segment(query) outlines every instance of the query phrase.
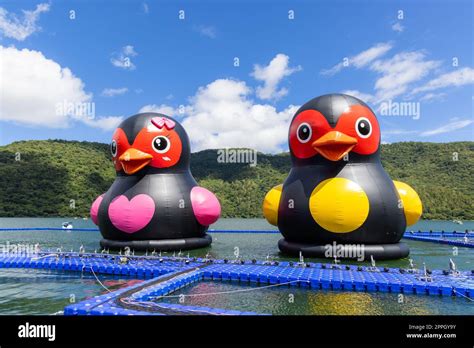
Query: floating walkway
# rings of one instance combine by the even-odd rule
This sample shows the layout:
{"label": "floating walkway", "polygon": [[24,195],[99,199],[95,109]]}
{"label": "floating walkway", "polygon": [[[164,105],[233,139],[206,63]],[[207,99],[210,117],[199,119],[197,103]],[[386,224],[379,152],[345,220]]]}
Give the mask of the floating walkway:
{"label": "floating walkway", "polygon": [[466,237],[474,240],[474,232],[458,231],[447,232],[443,231],[406,231],[403,237],[405,238],[414,237],[419,237],[442,238],[462,238]]}
{"label": "floating walkway", "polygon": [[441,235],[436,236],[412,234],[405,233],[403,238],[412,240],[437,243],[470,248],[474,248],[474,234],[459,234]]}
{"label": "floating walkway", "polygon": [[203,258],[192,258],[149,256],[127,256],[112,254],[83,253],[41,252],[36,254],[13,255],[9,254],[0,254],[0,268],[33,268],[92,273],[100,283],[97,274],[146,279],[142,282],[67,306],[64,311],[64,315],[256,315],[257,313],[166,303],[161,301],[180,289],[204,280],[234,282],[240,284],[254,284],[263,287],[254,289],[263,291],[265,286],[298,287],[307,288],[312,290],[357,291],[439,296],[455,296],[474,301],[474,271],[425,270],[333,264],[294,262],[227,260],[218,260]]}
{"label": "floating walkway", "polygon": [[[474,241],[474,232],[472,231],[467,232],[455,231],[450,232],[440,231],[407,231],[402,238],[413,239],[416,237],[444,238],[462,238],[466,237]],[[46,227],[25,227],[23,228],[0,228],[0,232],[5,231],[5,232],[12,231],[54,231],[77,232],[99,232],[98,228],[74,228],[70,229]],[[209,229],[207,233],[232,234],[280,234],[279,230],[231,230]]]}

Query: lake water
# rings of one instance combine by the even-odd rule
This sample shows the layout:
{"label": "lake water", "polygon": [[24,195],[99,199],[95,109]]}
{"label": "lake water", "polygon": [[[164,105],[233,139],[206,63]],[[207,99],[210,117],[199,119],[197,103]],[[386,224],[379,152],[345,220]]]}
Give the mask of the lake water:
{"label": "lake water", "polygon": [[[408,295],[401,304],[397,294],[318,291],[294,288],[272,288],[217,295],[201,295],[186,297],[187,304],[279,314],[465,314],[474,315],[474,302],[460,298],[449,298]],[[105,291],[92,276],[63,272],[17,269],[0,269],[0,314],[53,314],[61,311],[67,304],[100,294]],[[279,254],[277,243],[281,236],[277,234],[232,234],[212,233],[213,242],[210,247],[189,252],[190,256],[204,256],[208,253],[216,258],[226,258],[233,259],[237,249],[242,259],[263,259],[269,257],[275,260],[292,260]],[[62,230],[60,231],[0,231],[0,244],[40,244],[41,248],[62,248],[63,251],[78,250],[81,245],[88,251],[99,250],[100,232],[81,232]],[[432,243],[404,240],[411,248],[411,257],[417,266],[422,267],[423,261],[430,269],[448,269],[449,258],[453,259],[461,271],[474,269],[474,250],[466,248],[455,249],[451,246]],[[41,227],[45,228],[60,227],[63,221],[71,221],[75,228],[96,228],[90,220],[67,218],[0,218],[0,228]],[[219,229],[246,229],[275,230],[264,219],[222,219],[210,228]],[[183,294],[201,294],[251,288],[250,285],[239,285],[232,283],[202,282],[182,290]],[[474,222],[470,221],[460,225],[445,221],[421,221],[410,230],[461,231],[474,229]],[[139,281],[134,279],[122,279],[110,276],[99,276],[105,286],[114,289]],[[380,262],[376,265],[394,267],[408,267],[408,259]],[[316,259],[307,259],[316,262],[323,261]],[[166,301],[175,301],[172,297]]]}

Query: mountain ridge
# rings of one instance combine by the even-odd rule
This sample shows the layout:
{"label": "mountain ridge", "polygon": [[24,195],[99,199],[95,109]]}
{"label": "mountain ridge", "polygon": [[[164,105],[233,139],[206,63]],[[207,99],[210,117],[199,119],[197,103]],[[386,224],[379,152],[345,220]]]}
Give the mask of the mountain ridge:
{"label": "mountain ridge", "polygon": [[[111,162],[108,144],[95,142],[56,140],[17,141],[0,147],[0,216],[88,216],[90,205],[97,196],[107,190],[116,176]],[[474,142],[466,141],[447,143],[402,142],[382,145],[381,157],[384,167],[393,180],[398,180],[408,183],[419,193],[424,205],[423,219],[449,219],[474,220],[473,204],[474,200]],[[291,165],[289,153],[269,154],[258,153],[256,167],[245,163],[219,163],[218,158],[220,149],[197,151],[191,154],[191,171],[200,185],[216,193],[223,208],[223,217],[262,217],[261,206],[264,195],[272,187],[283,182],[287,176]]]}

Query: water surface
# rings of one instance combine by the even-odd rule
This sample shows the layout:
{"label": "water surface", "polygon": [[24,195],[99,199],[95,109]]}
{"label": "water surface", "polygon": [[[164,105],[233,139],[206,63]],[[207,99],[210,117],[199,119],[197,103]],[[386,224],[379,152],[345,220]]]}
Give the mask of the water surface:
{"label": "water surface", "polygon": [[[412,295],[404,296],[403,301],[396,294],[329,291],[318,291],[288,287],[259,288],[254,285],[249,285],[221,282],[203,282],[181,290],[181,294],[226,293],[210,295],[185,297],[186,304],[279,314],[451,314],[474,314],[474,303],[465,299]],[[73,300],[80,301],[86,298],[98,295],[106,291],[92,275],[81,275],[77,273],[19,269],[0,269],[0,314],[51,314],[59,312]],[[210,247],[188,252],[192,256],[203,256],[209,254],[216,258],[234,259],[237,252],[242,259],[263,259],[267,257],[276,260],[295,260],[279,254],[277,243],[281,236],[277,234],[232,234],[212,233],[213,242]],[[0,244],[40,244],[41,248],[60,248],[64,251],[78,251],[81,245],[88,251],[99,250],[100,232],[58,231],[0,231]],[[461,271],[474,269],[474,253],[472,249],[439,244],[405,240],[411,250],[411,257],[417,266],[422,267],[423,263],[430,269],[447,269],[449,258],[453,259]],[[64,221],[71,221],[75,228],[96,228],[90,219],[86,220],[70,218],[0,218],[0,228],[41,227],[60,227]],[[222,219],[211,228],[218,229],[247,229],[274,230],[274,226],[269,225],[264,219]],[[422,221],[411,229],[430,230],[461,231],[474,229],[474,222],[465,222],[461,225],[445,221]],[[100,281],[108,288],[113,289],[133,283],[139,280],[121,279],[111,276],[99,276]],[[408,267],[408,259],[381,261],[376,265],[394,267]],[[165,301],[177,301],[177,297],[171,297]],[[316,259],[307,259],[316,262],[323,261]],[[249,291],[239,291],[243,289],[253,289]]]}

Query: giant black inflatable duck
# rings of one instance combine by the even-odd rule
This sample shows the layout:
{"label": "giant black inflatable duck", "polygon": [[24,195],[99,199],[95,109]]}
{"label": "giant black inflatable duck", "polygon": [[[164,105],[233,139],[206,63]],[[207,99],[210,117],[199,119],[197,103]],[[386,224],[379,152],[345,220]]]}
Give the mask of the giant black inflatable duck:
{"label": "giant black inflatable duck", "polygon": [[127,247],[136,250],[183,250],[208,246],[212,240],[206,233],[208,226],[216,221],[219,217],[221,209],[218,199],[210,191],[198,186],[189,169],[190,151],[189,139],[184,129],[176,120],[162,114],[154,113],[141,113],[124,120],[115,131],[110,149],[117,176],[114,182],[107,192],[96,199],[91,208],[91,219],[98,225],[103,238],[100,245],[104,248],[121,249]]}
{"label": "giant black inflatable duck", "polygon": [[312,99],[298,110],[292,120],[289,131],[289,144],[292,162],[292,168],[284,184],[275,187],[267,193],[263,205],[263,213],[267,220],[278,227],[284,238],[279,241],[279,248],[283,253],[304,255],[316,257],[333,257],[352,258],[359,257],[359,249],[363,250],[364,258],[385,259],[401,258],[410,254],[407,245],[399,242],[407,226],[416,223],[422,212],[421,202],[416,192],[408,184],[392,181],[381,165],[380,156],[380,131],[377,119],[372,110],[361,100],[345,94],[329,94]]}

